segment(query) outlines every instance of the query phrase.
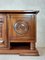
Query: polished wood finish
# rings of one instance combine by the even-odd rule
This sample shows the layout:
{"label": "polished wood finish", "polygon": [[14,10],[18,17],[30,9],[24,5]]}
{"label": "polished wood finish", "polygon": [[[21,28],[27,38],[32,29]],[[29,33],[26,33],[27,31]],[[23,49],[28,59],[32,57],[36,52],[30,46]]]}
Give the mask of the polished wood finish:
{"label": "polished wood finish", "polygon": [[6,14],[4,13],[8,14],[6,13],[12,14],[10,13],[15,14],[28,14],[26,13],[31,14],[37,14],[39,11],[27,10],[0,10],[0,13],[3,13]]}
{"label": "polished wood finish", "polygon": [[7,37],[7,24],[6,15],[4,14],[0,14],[0,49],[4,49],[8,47],[7,44],[8,46]]}
{"label": "polished wood finish", "polygon": [[[40,11],[35,11],[21,10],[0,10],[0,54],[13,54],[26,55],[32,55],[30,56],[35,55],[37,55],[35,56],[39,55],[37,50],[35,46],[37,45],[35,45],[36,41],[36,14]],[[16,28],[16,26],[17,26],[17,27]],[[17,30],[16,31],[16,29],[17,29]]]}
{"label": "polished wood finish", "polygon": [[28,56],[26,55],[31,56],[39,56],[38,52],[35,48],[35,50],[25,50],[27,49],[23,50],[19,49],[20,50],[17,49],[13,50],[9,50],[5,49],[7,50],[0,50],[0,54],[11,54],[15,55],[13,54],[23,55]]}
{"label": "polished wood finish", "polygon": [[[10,17],[10,21],[9,24],[11,25],[9,26],[9,33],[10,33],[9,35],[11,36],[9,38],[10,38],[10,40],[12,40],[13,41],[14,40],[14,41],[21,40],[21,39],[24,40],[24,39],[26,40],[27,38],[29,41],[30,39],[32,40],[32,39],[35,40],[35,20],[34,19],[36,18],[32,16],[30,19],[30,15],[29,16],[25,14],[25,15],[22,14],[22,17],[21,14],[18,15],[17,13],[16,15],[14,14],[14,15],[13,14],[12,15],[10,15],[11,17]],[[13,29],[13,27],[16,22],[16,21],[21,20],[21,21],[23,20],[27,22],[29,26],[31,26],[31,27],[29,27],[29,31],[27,33],[20,35],[16,34],[15,30]],[[31,18],[33,18],[31,19]],[[27,20],[27,21],[26,20]]]}

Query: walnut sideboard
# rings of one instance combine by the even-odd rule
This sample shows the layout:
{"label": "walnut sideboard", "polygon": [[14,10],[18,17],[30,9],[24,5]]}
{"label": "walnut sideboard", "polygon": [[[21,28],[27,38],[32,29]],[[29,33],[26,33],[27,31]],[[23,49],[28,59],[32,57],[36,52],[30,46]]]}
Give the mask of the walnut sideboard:
{"label": "walnut sideboard", "polygon": [[27,10],[0,10],[0,54],[13,54],[26,55],[31,55],[32,57],[32,55],[36,56],[39,55],[39,54],[36,48],[36,16],[39,11]]}

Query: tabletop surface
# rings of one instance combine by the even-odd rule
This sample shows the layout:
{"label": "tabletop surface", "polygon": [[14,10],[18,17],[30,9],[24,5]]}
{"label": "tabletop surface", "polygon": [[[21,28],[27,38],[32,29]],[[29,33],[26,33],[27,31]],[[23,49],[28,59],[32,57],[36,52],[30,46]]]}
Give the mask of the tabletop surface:
{"label": "tabletop surface", "polygon": [[0,13],[16,13],[25,14],[23,13],[28,14],[26,13],[31,14],[29,13],[33,14],[36,14],[40,11],[36,10],[0,10]]}

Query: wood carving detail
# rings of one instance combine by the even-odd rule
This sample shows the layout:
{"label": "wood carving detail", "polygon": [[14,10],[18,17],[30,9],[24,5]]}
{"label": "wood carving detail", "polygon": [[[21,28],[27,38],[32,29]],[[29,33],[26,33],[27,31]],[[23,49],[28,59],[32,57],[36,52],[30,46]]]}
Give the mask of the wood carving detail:
{"label": "wood carving detail", "polygon": [[2,33],[3,34],[2,32],[3,24],[3,21],[4,23],[3,18],[0,18],[0,37],[2,37]]}
{"label": "wood carving detail", "polygon": [[39,55],[35,45],[37,44],[35,44],[36,42],[36,14],[40,11],[27,11],[23,10],[13,11],[15,10],[9,11],[8,10],[6,11],[7,10],[3,11],[1,9],[0,14],[0,53],[6,54],[4,53],[9,54],[7,53],[12,54],[16,54],[29,55]]}
{"label": "wood carving detail", "polygon": [[23,21],[19,20],[14,24],[14,30],[15,30],[17,34],[26,34],[24,33],[28,32],[29,27],[27,22],[26,22],[22,20]]}

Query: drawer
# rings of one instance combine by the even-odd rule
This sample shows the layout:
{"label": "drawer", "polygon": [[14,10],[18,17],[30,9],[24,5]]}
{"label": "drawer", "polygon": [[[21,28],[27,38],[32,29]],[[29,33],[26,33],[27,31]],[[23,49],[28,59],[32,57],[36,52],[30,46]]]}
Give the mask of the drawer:
{"label": "drawer", "polygon": [[0,48],[6,48],[7,46],[7,26],[6,19],[6,15],[2,14],[0,14]]}

